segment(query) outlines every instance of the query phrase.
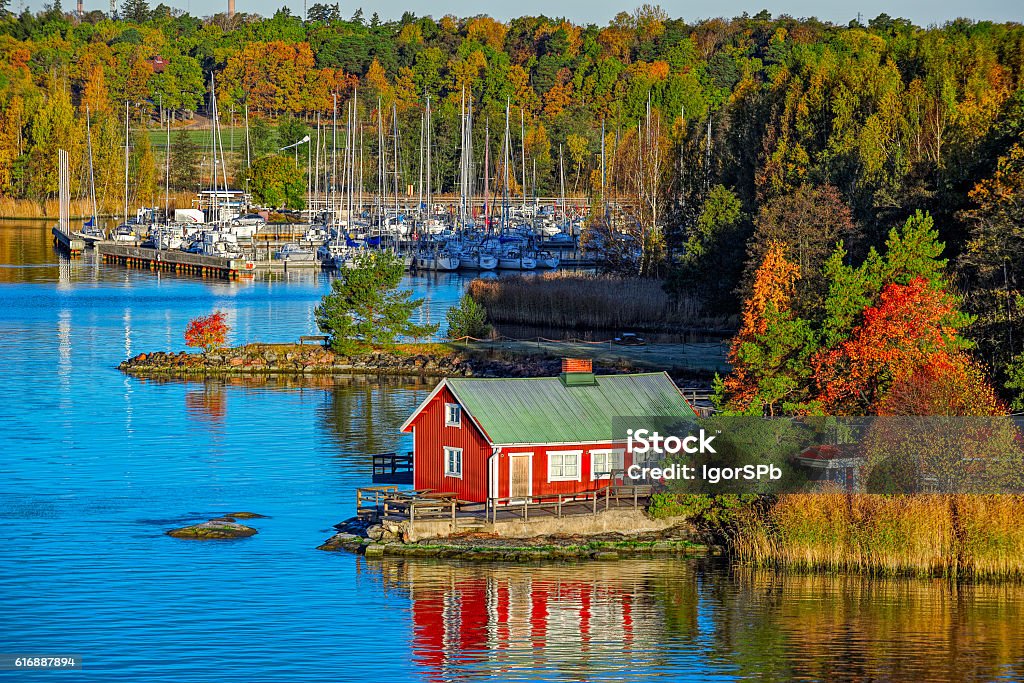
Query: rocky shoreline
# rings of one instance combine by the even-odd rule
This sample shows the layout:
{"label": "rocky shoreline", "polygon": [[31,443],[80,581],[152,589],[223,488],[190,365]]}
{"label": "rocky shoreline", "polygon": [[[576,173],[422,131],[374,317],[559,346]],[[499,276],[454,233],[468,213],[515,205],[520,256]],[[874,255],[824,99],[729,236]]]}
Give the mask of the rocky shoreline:
{"label": "rocky shoreline", "polygon": [[590,534],[560,534],[521,538],[501,537],[495,534],[473,532],[437,539],[410,542],[404,541],[394,530],[356,518],[352,518],[334,526],[338,532],[316,549],[326,551],[347,551],[371,558],[396,557],[426,557],[485,562],[490,561],[511,562],[609,560],[657,555],[705,555],[711,550],[696,539],[689,525],[674,526],[662,531],[632,534],[616,533]]}
{"label": "rocky shoreline", "polygon": [[195,353],[183,352],[164,352],[142,353],[120,363],[119,369],[129,374],[145,376],[200,376],[282,374],[305,375],[362,374],[444,377],[450,376],[473,377],[527,377],[556,375],[560,369],[560,360],[525,356],[512,360],[471,354],[438,345],[437,351],[423,352],[397,350],[372,352],[353,356],[343,356],[319,345],[273,344],[250,344],[242,346]]}

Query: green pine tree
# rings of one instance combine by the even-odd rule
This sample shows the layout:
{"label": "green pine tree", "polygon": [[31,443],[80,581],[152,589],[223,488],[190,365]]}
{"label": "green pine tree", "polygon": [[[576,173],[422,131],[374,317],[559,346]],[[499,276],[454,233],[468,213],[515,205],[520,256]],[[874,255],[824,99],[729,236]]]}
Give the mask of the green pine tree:
{"label": "green pine tree", "polygon": [[350,354],[393,345],[400,336],[419,338],[435,333],[439,326],[435,324],[417,324],[411,321],[413,316],[423,303],[423,299],[413,299],[411,290],[397,290],[404,271],[403,262],[388,252],[370,252],[359,257],[355,267],[342,269],[339,278],[332,281],[332,291],[323,298],[315,313],[319,329],[330,336],[331,349],[342,354]]}
{"label": "green pine tree", "polygon": [[487,322],[487,316],[486,309],[478,303],[467,293],[462,298],[459,306],[450,308],[446,315],[448,326],[448,338],[457,339],[468,337],[479,339],[486,338],[491,334],[492,328]]}

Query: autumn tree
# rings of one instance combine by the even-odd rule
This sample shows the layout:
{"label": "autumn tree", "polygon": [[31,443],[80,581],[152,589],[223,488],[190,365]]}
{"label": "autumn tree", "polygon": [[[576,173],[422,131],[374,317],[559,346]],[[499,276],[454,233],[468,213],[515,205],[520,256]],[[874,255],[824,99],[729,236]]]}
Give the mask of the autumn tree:
{"label": "autumn tree", "polygon": [[155,159],[149,134],[147,129],[143,128],[135,133],[131,152],[131,164],[134,193],[137,200],[150,206],[154,204],[157,185],[157,172]]}
{"label": "autumn tree", "polygon": [[754,234],[749,244],[748,272],[752,274],[761,262],[766,245],[773,242],[783,244],[789,257],[793,259],[803,275],[797,291],[798,305],[801,310],[811,312],[820,307],[825,294],[825,285],[820,276],[822,265],[840,240],[844,240],[848,247],[857,234],[851,211],[835,188],[827,185],[819,187],[803,184],[791,193],[771,201],[761,207],[754,221]]}
{"label": "autumn tree", "polygon": [[981,353],[1000,375],[1006,376],[1011,359],[1024,349],[1024,268],[1024,144],[1013,145],[1007,154],[999,158],[994,173],[976,185],[969,195],[974,206],[962,214],[971,227],[970,239],[960,261],[972,284],[970,310],[979,316],[978,326],[972,332],[979,343]]}
{"label": "autumn tree", "polygon": [[776,241],[767,244],[762,262],[755,272],[750,295],[744,305],[740,330],[734,338],[728,356],[732,371],[724,380],[716,381],[716,401],[721,408],[733,413],[774,415],[792,411],[805,400],[811,369],[808,361],[815,350],[815,338],[809,322],[797,316],[794,307],[797,283],[800,277],[799,266],[787,259],[784,246]]}
{"label": "autumn tree", "polygon": [[989,381],[985,371],[978,363],[960,354],[938,354],[916,369],[897,378],[876,407],[875,412],[882,416],[992,416],[1005,414],[1005,410]]}
{"label": "autumn tree", "polygon": [[205,351],[210,351],[221,347],[225,344],[227,335],[230,329],[226,321],[226,313],[217,311],[207,316],[202,316],[192,319],[189,323],[184,334],[187,346],[201,348]]}
{"label": "autumn tree", "polygon": [[199,167],[199,148],[191,135],[188,131],[181,131],[174,136],[169,152],[170,156],[170,182],[173,187],[182,190],[196,190],[200,180]]}
{"label": "autumn tree", "polygon": [[901,382],[929,365],[953,362],[971,344],[960,335],[962,328],[971,321],[959,311],[957,299],[944,290],[933,288],[925,278],[917,277],[905,285],[892,283],[884,287],[876,303],[864,310],[860,322],[853,330],[848,339],[833,348],[821,350],[812,360],[819,401],[831,413],[861,415],[875,412],[895,382]]}

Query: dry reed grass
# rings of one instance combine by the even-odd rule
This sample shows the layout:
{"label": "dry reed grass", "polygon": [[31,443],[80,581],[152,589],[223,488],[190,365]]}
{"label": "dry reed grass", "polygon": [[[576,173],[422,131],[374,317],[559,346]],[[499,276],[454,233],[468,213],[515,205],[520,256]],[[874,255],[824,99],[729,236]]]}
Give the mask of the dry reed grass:
{"label": "dry reed grass", "polygon": [[687,329],[718,330],[732,328],[732,321],[724,316],[706,316],[695,299],[670,297],[657,280],[555,271],[541,275],[521,275],[490,280],[473,280],[469,287],[469,294],[487,309],[489,320],[496,323],[538,326],[565,329],[590,329],[666,331]]}
{"label": "dry reed grass", "polygon": [[767,512],[745,511],[740,518],[733,549],[738,559],[759,565],[783,566],[801,570],[837,572],[851,571],[883,576],[905,575],[959,579],[1024,579],[1024,495],[925,494],[892,496],[836,493],[782,495]]}
{"label": "dry reed grass", "polygon": [[[59,212],[59,203],[56,197],[48,198],[41,201],[6,197],[0,197],[0,218],[57,219]],[[98,210],[101,216],[115,216],[120,217],[123,212],[123,198],[108,198],[98,202]],[[176,208],[191,208],[195,192],[170,192],[170,207],[172,211]],[[75,199],[70,202],[70,215],[75,218],[89,216],[92,212],[91,202],[87,199]],[[152,200],[155,206],[163,208],[165,196],[160,191]],[[140,205],[138,200],[129,205],[129,211],[134,212],[134,207]]]}

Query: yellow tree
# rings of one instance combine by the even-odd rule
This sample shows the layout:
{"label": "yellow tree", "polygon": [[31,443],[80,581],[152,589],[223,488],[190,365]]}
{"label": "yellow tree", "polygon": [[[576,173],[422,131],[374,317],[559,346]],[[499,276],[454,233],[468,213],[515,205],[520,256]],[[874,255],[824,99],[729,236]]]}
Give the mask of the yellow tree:
{"label": "yellow tree", "polygon": [[132,176],[136,200],[152,207],[155,203],[157,180],[155,160],[148,131],[144,128],[135,133],[131,158],[133,171]]}

